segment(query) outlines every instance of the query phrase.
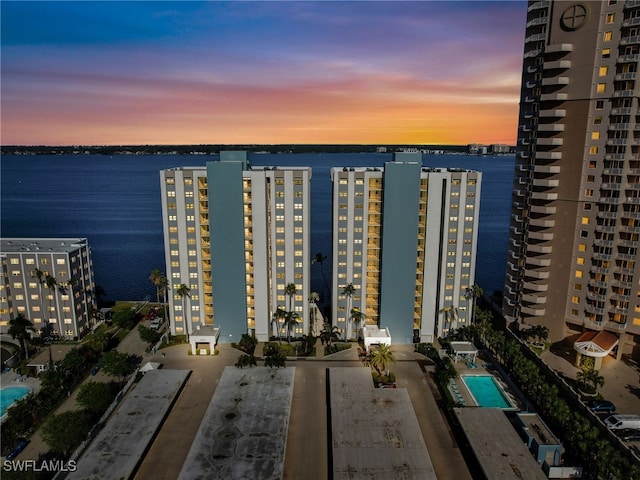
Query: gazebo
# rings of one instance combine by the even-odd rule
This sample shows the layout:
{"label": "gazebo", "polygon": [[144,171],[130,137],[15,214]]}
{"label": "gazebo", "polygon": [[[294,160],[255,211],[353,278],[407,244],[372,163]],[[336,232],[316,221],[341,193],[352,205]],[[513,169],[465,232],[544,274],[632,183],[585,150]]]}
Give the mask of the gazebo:
{"label": "gazebo", "polygon": [[471,362],[475,362],[477,351],[475,347],[472,342],[466,341],[454,341],[450,343],[451,350],[454,356],[455,362],[457,362],[461,359],[463,359]]}

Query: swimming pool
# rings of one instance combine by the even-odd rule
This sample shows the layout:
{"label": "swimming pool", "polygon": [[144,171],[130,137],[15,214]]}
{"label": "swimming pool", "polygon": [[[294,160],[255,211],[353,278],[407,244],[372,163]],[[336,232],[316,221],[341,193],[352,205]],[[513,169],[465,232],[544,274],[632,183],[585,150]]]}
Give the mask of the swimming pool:
{"label": "swimming pool", "polygon": [[515,408],[506,396],[497,382],[491,375],[461,375],[460,377],[477,405],[481,407],[490,407],[508,409]]}
{"label": "swimming pool", "polygon": [[8,387],[0,389],[0,418],[5,416],[7,410],[14,402],[23,398],[31,392],[30,388],[26,387],[18,386]]}

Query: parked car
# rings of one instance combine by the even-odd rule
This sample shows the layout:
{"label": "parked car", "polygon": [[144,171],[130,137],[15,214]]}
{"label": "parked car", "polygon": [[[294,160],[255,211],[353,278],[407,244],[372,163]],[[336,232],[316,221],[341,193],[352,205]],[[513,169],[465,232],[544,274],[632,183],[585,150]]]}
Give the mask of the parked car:
{"label": "parked car", "polygon": [[640,415],[630,414],[623,415],[612,415],[605,420],[605,425],[609,428],[613,430],[630,429],[640,429]]}
{"label": "parked car", "polygon": [[611,414],[616,411],[616,407],[612,402],[604,400],[594,401],[588,403],[588,406],[592,412],[597,413],[607,413]]}
{"label": "parked car", "polygon": [[616,431],[617,436],[624,441],[635,441],[640,440],[640,429],[624,428],[626,429],[621,429]]}
{"label": "parked car", "polygon": [[149,328],[154,329],[152,330],[157,330],[161,328],[163,321],[161,318],[155,318],[150,324]]}
{"label": "parked car", "polygon": [[9,460],[13,460],[20,452],[24,450],[28,443],[29,442],[23,439],[24,440],[20,440],[20,441],[14,449],[7,455],[6,459]]}

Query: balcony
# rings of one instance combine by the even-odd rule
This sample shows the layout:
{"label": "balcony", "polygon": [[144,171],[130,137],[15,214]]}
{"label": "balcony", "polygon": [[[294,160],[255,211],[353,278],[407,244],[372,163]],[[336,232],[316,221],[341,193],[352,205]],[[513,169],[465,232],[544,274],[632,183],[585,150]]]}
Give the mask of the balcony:
{"label": "balcony", "polygon": [[530,218],[529,223],[530,226],[544,228],[550,228],[554,227],[556,222],[553,220],[548,220],[537,218]]}
{"label": "balcony", "polygon": [[618,217],[618,213],[616,212],[606,212],[600,211],[602,212],[597,212],[597,216],[598,218],[609,219],[617,219]]}
{"label": "balcony", "polygon": [[562,159],[562,153],[560,152],[542,152],[538,151],[535,155],[536,160],[537,159],[544,160],[558,160]]}
{"label": "balcony", "polygon": [[600,187],[603,190],[610,190],[617,191],[621,190],[621,184],[619,183],[602,183]]}
{"label": "balcony", "polygon": [[522,306],[521,309],[521,314],[525,314],[531,316],[542,316],[546,313],[544,308],[532,308],[524,306]]}
{"label": "balcony", "polygon": [[530,252],[544,254],[548,254],[552,253],[553,249],[551,245],[544,245],[531,244],[527,245],[527,252]]}
{"label": "balcony", "polygon": [[554,236],[554,234],[545,232],[546,233],[535,231],[530,231],[528,235],[529,240],[530,239],[544,241],[549,241],[553,240]]}
{"label": "balcony", "polygon": [[634,90],[617,90],[613,92],[613,97],[615,98],[628,97],[632,97],[637,96],[636,91]]}
{"label": "balcony", "polygon": [[609,261],[612,259],[612,255],[611,254],[599,253],[593,253],[591,257],[597,260],[608,261]]}
{"label": "balcony", "polygon": [[[637,72],[626,72],[624,73],[620,73],[615,75],[615,80],[618,81],[632,80],[636,80],[637,76]],[[640,18],[637,19],[640,20]]]}
{"label": "balcony", "polygon": [[595,301],[605,302],[607,297],[606,294],[601,294],[590,291],[586,295],[588,299]]}
{"label": "balcony", "polygon": [[640,233],[640,227],[630,226],[624,225],[622,225],[618,228],[620,228],[620,231],[630,233]]}
{"label": "balcony", "polygon": [[622,27],[628,27],[640,25],[640,17],[636,17],[634,18],[630,18],[623,20],[622,25]]}
{"label": "balcony", "polygon": [[573,44],[567,43],[559,43],[561,44],[556,44],[548,45],[546,48],[546,53],[568,53],[573,51]]}
{"label": "balcony", "polygon": [[547,20],[548,20],[547,17],[539,17],[531,20],[526,23],[526,28],[533,26],[546,24]]}
{"label": "balcony", "polygon": [[640,54],[631,54],[627,55],[622,55],[617,58],[617,62],[620,63],[637,63],[640,59]]}
{"label": "balcony", "polygon": [[543,53],[543,50],[538,48],[527,51],[524,55],[524,58],[531,58],[539,56]]}
{"label": "balcony", "polygon": [[606,143],[608,144],[606,145],[623,146],[628,144],[629,140],[630,139],[626,138],[615,138],[613,139],[608,139]]}
{"label": "balcony", "polygon": [[549,86],[568,85],[570,81],[569,77],[559,76],[561,77],[551,77],[543,78],[542,82],[542,86]]}
{"label": "balcony", "polygon": [[585,309],[588,313],[604,315],[604,308],[600,308],[592,305],[587,305],[586,304]]}
{"label": "balcony", "polygon": [[609,268],[598,266],[592,265],[590,268],[590,272],[606,275],[608,275],[609,274],[611,269]]}
{"label": "balcony", "polygon": [[538,127],[538,131],[541,132],[564,132],[565,128],[565,124],[539,124]]}
{"label": "balcony", "polygon": [[621,168],[607,168],[603,169],[603,174],[606,175],[622,175],[623,173],[623,169]]}
{"label": "balcony", "polygon": [[540,95],[540,101],[564,101],[568,100],[569,97],[567,93],[546,93],[548,94],[544,94]]}
{"label": "balcony", "polygon": [[[561,169],[562,168],[558,165],[535,165],[534,168],[534,173],[549,174],[556,174],[560,173]],[[551,152],[554,153],[556,152]]]}
{"label": "balcony", "polygon": [[529,36],[525,38],[525,44],[527,43],[534,42],[538,42],[545,41],[546,39],[546,34],[544,33],[537,33],[539,34],[534,34]]}
{"label": "balcony", "polygon": [[546,303],[547,297],[545,296],[541,296],[534,294],[524,294],[522,297],[522,301],[525,302],[533,304],[538,304],[538,305]]}
{"label": "balcony", "polygon": [[631,115],[633,114],[632,109],[631,107],[623,107],[621,108],[612,108],[610,113],[612,114],[610,115]]}
{"label": "balcony", "polygon": [[634,36],[624,37],[620,39],[619,44],[622,45],[629,45],[640,44],[640,36],[636,35]]}
{"label": "balcony", "polygon": [[572,64],[571,61],[567,60],[557,60],[555,61],[550,61],[544,62],[543,67],[546,70],[560,69],[565,70],[571,68]]}
{"label": "balcony", "polygon": [[551,259],[547,258],[535,257],[527,257],[525,261],[526,264],[541,267],[550,266],[551,262]]}
{"label": "balcony", "polygon": [[624,160],[626,156],[626,154],[614,154],[608,153],[610,154],[605,154],[604,157],[605,160]]}
{"label": "balcony", "polygon": [[542,118],[562,118],[566,116],[566,109],[545,109],[547,110],[542,110],[540,111],[538,116]]}
{"label": "balcony", "polygon": [[525,272],[525,277],[533,278],[538,279],[548,279],[549,277],[549,272],[547,271],[543,271],[531,270],[527,269]]}
{"label": "balcony", "polygon": [[615,205],[621,203],[621,199],[617,197],[599,197],[598,202],[601,203]]}
{"label": "balcony", "polygon": [[615,226],[603,225],[598,225],[598,223],[595,227],[596,232],[607,233],[613,233],[617,230]]}
{"label": "balcony", "polygon": [[610,240],[600,239],[595,238],[593,242],[595,246],[602,247],[613,247],[614,245],[614,241]]}
{"label": "balcony", "polygon": [[552,201],[557,200],[559,194],[555,193],[537,192],[532,192],[531,196],[533,199],[545,201]]}
{"label": "balcony", "polygon": [[555,206],[542,206],[532,205],[529,210],[533,213],[541,214],[546,215],[555,214],[557,210]]}
{"label": "balcony", "polygon": [[527,290],[535,291],[540,292],[544,292],[548,290],[548,285],[546,284],[538,284],[530,282],[524,282],[523,284],[523,288]]}
{"label": "balcony", "polygon": [[624,131],[629,130],[631,124],[627,123],[610,123],[608,127],[608,130],[613,130]]}
{"label": "balcony", "polygon": [[534,178],[533,181],[533,185],[537,187],[546,188],[551,188],[558,187],[559,185],[559,180],[555,179],[542,179]]}
{"label": "balcony", "polygon": [[562,146],[564,142],[562,138],[538,138],[536,143],[538,144],[536,145],[551,146]]}

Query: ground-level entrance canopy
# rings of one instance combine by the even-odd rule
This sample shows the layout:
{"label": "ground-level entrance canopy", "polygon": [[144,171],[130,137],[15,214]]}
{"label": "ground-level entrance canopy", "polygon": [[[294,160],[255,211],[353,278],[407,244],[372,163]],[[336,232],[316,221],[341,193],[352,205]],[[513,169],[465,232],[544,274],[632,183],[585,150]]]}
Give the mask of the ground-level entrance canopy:
{"label": "ground-level entrance canopy", "polygon": [[192,355],[202,354],[207,355],[214,355],[215,350],[215,346],[219,337],[220,330],[209,325],[205,325],[197,329],[190,335],[189,339]]}
{"label": "ground-level entrance canopy", "polygon": [[384,328],[380,329],[377,325],[365,325],[363,329],[363,339],[365,346],[366,351],[369,352],[372,345],[380,345],[384,344],[390,347],[391,343],[391,337],[390,332],[388,328]]}
{"label": "ground-level entrance canopy", "polygon": [[577,364],[580,365],[582,356],[591,357],[595,359],[594,369],[599,369],[603,358],[610,354],[613,349],[618,345],[619,341],[618,337],[613,333],[606,331],[587,331],[578,337],[574,343],[574,348],[578,354]]}

